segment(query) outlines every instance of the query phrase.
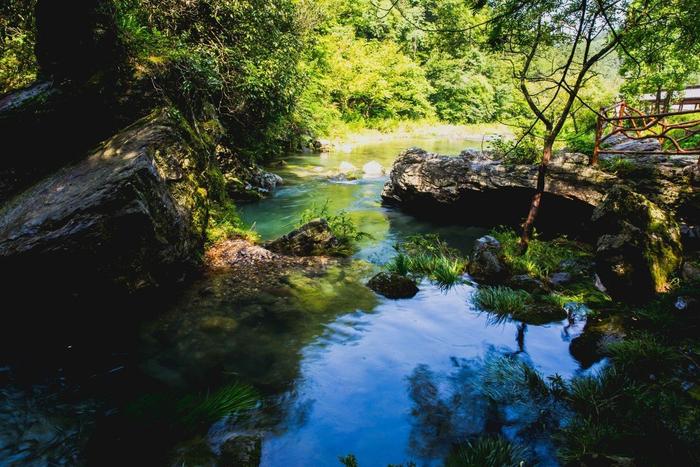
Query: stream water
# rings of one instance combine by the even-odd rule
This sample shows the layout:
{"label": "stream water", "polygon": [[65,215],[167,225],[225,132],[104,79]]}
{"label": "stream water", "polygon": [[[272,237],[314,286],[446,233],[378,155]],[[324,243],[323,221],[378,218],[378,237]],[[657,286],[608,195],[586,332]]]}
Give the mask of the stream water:
{"label": "stream water", "polygon": [[[371,264],[332,268],[321,277],[292,276],[283,287],[247,298],[227,295],[228,277],[217,276],[198,283],[175,300],[172,307],[140,329],[125,351],[129,355],[98,375],[105,383],[91,386],[88,398],[69,389],[70,396],[52,402],[51,393],[67,390],[54,382],[25,388],[2,374],[12,374],[13,368],[0,368],[0,466],[50,463],[70,465],[84,451],[93,465],[104,465],[122,458],[150,459],[148,466],[164,460],[173,465],[228,465],[225,457],[232,441],[245,435],[261,441],[262,466],[338,466],[340,456],[354,454],[362,467],[414,462],[418,465],[439,465],[455,443],[477,434],[497,432],[527,445],[543,465],[555,464],[552,445],[546,433],[524,439],[520,430],[535,416],[538,408],[514,402],[495,409],[485,393],[509,382],[494,378],[496,363],[504,357],[519,358],[546,376],[558,374],[568,378],[584,370],[569,353],[569,343],[582,329],[584,323],[561,322],[538,326],[496,320],[470,303],[476,285],[464,284],[445,290],[424,280],[415,299],[395,301],[376,296],[363,285],[367,278],[393,255],[395,242],[417,233],[437,233],[452,246],[468,253],[473,241],[486,231],[461,222],[452,225],[426,222],[381,205],[380,194],[386,177],[368,178],[350,182],[333,182],[327,177],[345,160],[359,167],[374,160],[389,169],[398,152],[415,144],[432,151],[450,154],[481,144],[462,141],[440,142],[427,140],[383,142],[329,155],[291,155],[277,171],[286,181],[270,199],[240,207],[242,217],[267,240],[290,231],[306,208],[328,202],[330,211],[344,210],[372,237],[362,241],[355,258]],[[251,385],[260,393],[261,405],[240,417],[224,416],[199,425],[185,433],[172,434],[155,409],[166,395],[211,392],[231,380]],[[92,433],[88,442],[80,437],[82,432]],[[27,419],[35,420],[28,430]]]}

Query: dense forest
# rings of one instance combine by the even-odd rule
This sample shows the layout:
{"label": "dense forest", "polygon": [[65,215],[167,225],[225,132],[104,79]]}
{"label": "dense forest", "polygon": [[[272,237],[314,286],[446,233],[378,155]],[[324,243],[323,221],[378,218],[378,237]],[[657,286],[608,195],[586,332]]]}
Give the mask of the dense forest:
{"label": "dense forest", "polygon": [[[284,146],[306,144],[312,139],[368,127],[389,130],[400,120],[425,120],[464,124],[504,122],[518,125],[532,114],[520,92],[514,65],[494,41],[495,29],[478,27],[498,6],[484,5],[475,11],[474,5],[458,0],[401,2],[392,8],[392,2],[300,1],[265,3],[249,2],[196,2],[196,6],[177,2],[115,2],[110,13],[111,50],[99,52],[100,59],[118,67],[123,79],[145,81],[184,111],[197,112],[204,102],[214,103],[225,121],[234,146],[262,157]],[[594,127],[593,110],[609,104],[622,92],[628,99],[660,89],[677,91],[694,82],[698,59],[673,38],[654,39],[648,50],[639,50],[639,55],[650,55],[646,71],[624,56],[612,54],[599,64],[581,92],[587,105],[577,105],[563,138],[575,145],[589,144]],[[32,82],[41,68],[40,58],[33,55],[36,42],[34,2],[9,1],[3,9],[0,91],[6,92]],[[566,56],[567,49],[552,47],[539,57],[541,70]],[[68,73],[79,73],[78,68],[99,65],[70,62]],[[62,39],[69,48],[71,38]]]}
{"label": "dense forest", "polygon": [[0,465],[344,466],[691,466],[700,463],[700,2],[696,0],[124,0],[3,0],[0,4],[0,279],[3,292],[0,337]]}

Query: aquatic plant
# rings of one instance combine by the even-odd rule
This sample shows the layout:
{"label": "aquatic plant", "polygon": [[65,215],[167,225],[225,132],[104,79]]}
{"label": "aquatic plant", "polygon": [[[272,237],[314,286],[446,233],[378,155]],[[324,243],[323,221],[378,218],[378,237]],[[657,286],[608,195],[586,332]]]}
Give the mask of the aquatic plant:
{"label": "aquatic plant", "polygon": [[359,467],[359,465],[356,456],[353,454],[349,454],[345,456],[340,456],[339,459],[340,463],[346,467]]}
{"label": "aquatic plant", "polygon": [[486,286],[477,290],[472,297],[475,304],[484,309],[500,314],[512,314],[524,311],[529,304],[532,303],[532,298],[525,290],[516,290],[503,286]]}
{"label": "aquatic plant", "polygon": [[456,447],[447,459],[445,463],[445,467],[501,467],[518,466],[523,465],[526,459],[526,450],[502,437],[483,436],[474,440],[468,441]]}
{"label": "aquatic plant", "polygon": [[399,253],[391,259],[384,267],[389,271],[403,276],[407,276],[411,271],[411,267],[409,257],[405,254],[401,252],[397,252]]}
{"label": "aquatic plant", "polygon": [[211,423],[227,415],[254,408],[258,403],[259,397],[256,391],[249,386],[237,383],[224,386],[212,393],[208,393],[203,395],[192,395],[184,397],[178,402],[176,411],[184,424],[204,423]]}
{"label": "aquatic plant", "polygon": [[460,256],[458,252],[450,247],[435,234],[408,237],[406,241],[394,247],[398,254],[384,266],[388,271],[405,276],[412,275],[418,278],[427,277],[442,287],[450,287],[461,281],[466,268],[466,260]]}
{"label": "aquatic plant", "polygon": [[549,241],[539,240],[536,235],[531,239],[528,249],[523,253],[520,244],[520,237],[516,232],[510,229],[496,229],[490,233],[502,244],[504,258],[515,274],[526,274],[546,281],[550,274],[559,271],[563,262],[568,261],[576,268],[577,261],[590,261],[592,257],[590,249],[585,245],[562,238]]}
{"label": "aquatic plant", "polygon": [[228,200],[220,203],[213,203],[209,211],[209,221],[206,232],[207,243],[211,245],[220,241],[232,238],[244,238],[253,242],[258,241],[260,237],[253,227],[248,227],[241,219],[234,203]]}

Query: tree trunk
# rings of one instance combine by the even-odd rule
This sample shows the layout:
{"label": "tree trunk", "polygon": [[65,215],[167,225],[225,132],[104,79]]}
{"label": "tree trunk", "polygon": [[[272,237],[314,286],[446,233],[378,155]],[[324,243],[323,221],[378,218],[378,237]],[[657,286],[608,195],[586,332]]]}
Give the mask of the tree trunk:
{"label": "tree trunk", "polygon": [[528,246],[532,232],[534,223],[537,216],[545,189],[545,180],[547,167],[552,155],[554,141],[554,137],[550,134],[545,140],[543,151],[542,161],[539,167],[536,190],[532,200],[530,210],[526,220],[523,225],[523,229],[521,237],[521,249],[526,250]]}

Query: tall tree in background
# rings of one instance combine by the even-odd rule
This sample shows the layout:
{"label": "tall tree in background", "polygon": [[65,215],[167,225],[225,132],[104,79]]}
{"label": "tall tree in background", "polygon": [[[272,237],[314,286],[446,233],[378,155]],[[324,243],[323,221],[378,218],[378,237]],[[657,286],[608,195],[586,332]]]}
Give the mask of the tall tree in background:
{"label": "tall tree in background", "polygon": [[628,34],[626,49],[629,53],[622,56],[621,74],[625,77],[625,83],[622,90],[627,99],[633,100],[643,94],[651,94],[656,96],[655,112],[667,112],[674,98],[690,84],[700,84],[698,74],[700,70],[700,29],[695,12],[700,11],[700,2],[674,0],[658,5],[655,17],[656,21],[652,24],[641,25]]}
{"label": "tall tree in background", "polygon": [[536,132],[543,138],[542,156],[538,172],[536,188],[527,217],[523,225],[521,243],[525,248],[529,241],[545,190],[547,168],[552,156],[554,145],[576,103],[581,101],[580,92],[589,80],[596,76],[595,66],[618,48],[621,43],[621,32],[626,26],[626,4],[622,2],[605,3],[601,0],[585,0],[561,1],[543,0],[524,2],[520,0],[508,0],[494,3],[493,19],[490,25],[489,44],[504,55],[511,62],[513,75],[534,118],[525,134]]}
{"label": "tall tree in background", "polygon": [[[472,35],[473,31],[482,29],[486,31],[490,47],[510,62],[513,77],[532,115],[532,121],[517,144],[523,141],[526,136],[535,134],[543,139],[542,154],[536,184],[536,188],[527,217],[523,225],[521,243],[525,249],[528,245],[545,190],[547,168],[552,156],[554,146],[572,112],[582,106],[596,112],[584,99],[581,92],[589,82],[598,75],[597,66],[608,57],[617,53],[637,63],[641,61],[634,56],[633,44],[642,40],[651,31],[662,36],[669,26],[668,21],[659,21],[667,15],[674,15],[673,27],[685,29],[690,36],[698,31],[697,21],[693,20],[692,6],[682,4],[681,0],[546,0],[467,0],[475,16],[486,16],[485,20],[463,29],[443,29],[444,34]],[[403,0],[392,0],[391,8],[401,12]]]}

